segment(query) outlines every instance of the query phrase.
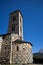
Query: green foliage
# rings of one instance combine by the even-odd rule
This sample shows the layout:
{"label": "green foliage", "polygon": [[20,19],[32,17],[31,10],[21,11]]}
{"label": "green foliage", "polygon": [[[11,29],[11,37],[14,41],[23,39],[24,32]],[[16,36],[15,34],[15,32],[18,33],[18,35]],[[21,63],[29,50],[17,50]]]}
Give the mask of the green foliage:
{"label": "green foliage", "polygon": [[43,54],[39,53],[34,53],[33,56],[33,58],[39,59],[43,59]]}
{"label": "green foliage", "polygon": [[39,63],[37,64],[42,63],[43,63],[43,53],[34,53],[33,55],[33,59],[34,63]]}

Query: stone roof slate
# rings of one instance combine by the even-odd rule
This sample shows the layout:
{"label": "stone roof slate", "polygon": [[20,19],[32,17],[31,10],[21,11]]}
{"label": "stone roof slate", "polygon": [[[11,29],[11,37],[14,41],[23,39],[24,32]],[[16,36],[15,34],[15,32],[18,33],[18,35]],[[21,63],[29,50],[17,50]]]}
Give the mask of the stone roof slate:
{"label": "stone roof slate", "polygon": [[27,43],[31,45],[32,46],[33,46],[31,42],[26,41],[18,39],[13,42],[14,43]]}

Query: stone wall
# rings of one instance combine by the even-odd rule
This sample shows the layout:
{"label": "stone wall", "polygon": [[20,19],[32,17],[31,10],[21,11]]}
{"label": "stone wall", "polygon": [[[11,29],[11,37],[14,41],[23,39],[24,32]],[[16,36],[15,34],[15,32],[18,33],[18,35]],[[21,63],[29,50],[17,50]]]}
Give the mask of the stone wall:
{"label": "stone wall", "polygon": [[[8,33],[12,33],[19,34],[19,21],[18,16],[19,18],[18,13],[18,12],[15,13],[14,11],[11,15],[10,13],[9,20],[9,24],[8,29]],[[15,30],[12,30],[12,27],[14,23],[15,25]],[[14,19],[16,20],[13,20]]]}
{"label": "stone wall", "polygon": [[23,41],[23,19],[21,14],[20,13],[19,11],[19,35]]}
{"label": "stone wall", "polygon": [[22,40],[23,34],[23,23],[22,25],[23,21],[22,23],[23,19],[22,16],[20,12],[21,11],[17,11],[15,12],[11,12],[9,18],[9,22],[8,29],[8,33],[11,33],[18,34]]}
{"label": "stone wall", "polygon": [[1,54],[1,49],[3,38],[2,40],[2,36],[0,36],[0,52]]}
{"label": "stone wall", "polygon": [[11,42],[16,41],[14,40],[20,39],[20,36],[17,34],[11,34]]}
{"label": "stone wall", "polygon": [[2,63],[10,63],[10,56],[11,46],[10,42],[11,44],[11,35],[5,35],[4,34],[3,39],[1,50],[1,58],[0,58]]}
{"label": "stone wall", "polygon": [[[24,64],[30,63],[34,62],[33,61],[32,48],[32,46],[30,44],[26,43],[21,43],[23,44],[19,43],[21,44],[17,43],[13,43],[12,46],[12,63],[24,63],[22,64],[26,63]],[[18,47],[18,48],[17,49],[17,47]]]}

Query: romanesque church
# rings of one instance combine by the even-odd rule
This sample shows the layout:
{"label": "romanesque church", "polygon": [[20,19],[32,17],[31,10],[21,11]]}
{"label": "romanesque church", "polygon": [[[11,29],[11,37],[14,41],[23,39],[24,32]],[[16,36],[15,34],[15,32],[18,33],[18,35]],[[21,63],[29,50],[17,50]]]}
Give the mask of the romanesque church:
{"label": "romanesque church", "polygon": [[4,34],[0,35],[0,63],[11,63],[9,64],[16,63],[27,63],[25,64],[29,63],[32,63],[33,61],[32,49],[32,45],[31,42],[25,41],[23,39],[23,17],[21,12],[19,11],[21,10],[17,10],[12,12],[9,14],[9,19],[8,30],[7,34]]}

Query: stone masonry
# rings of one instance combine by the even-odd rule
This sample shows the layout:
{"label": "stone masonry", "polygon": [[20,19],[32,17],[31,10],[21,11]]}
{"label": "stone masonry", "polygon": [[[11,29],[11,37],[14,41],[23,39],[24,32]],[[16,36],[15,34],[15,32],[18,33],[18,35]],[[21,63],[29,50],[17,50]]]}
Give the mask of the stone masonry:
{"label": "stone masonry", "polygon": [[2,37],[3,42],[2,40],[2,42],[0,55],[0,63],[9,63],[10,57],[11,45],[11,35],[9,34],[4,34]]}
{"label": "stone masonry", "polygon": [[[22,40],[17,40],[13,42],[12,45],[12,63],[20,63],[25,64],[34,62],[33,61],[32,57],[33,59],[32,52],[32,46],[30,42],[20,41]],[[16,60],[16,58],[17,58],[17,59]]]}
{"label": "stone masonry", "polygon": [[[32,48],[32,44],[29,42],[27,42],[20,40],[19,36],[14,34],[4,34],[2,38],[3,40],[1,47],[1,53],[0,54],[1,54],[0,58],[0,62],[7,63],[11,63],[9,64],[16,63],[27,63],[25,64],[30,63],[34,62],[33,61]],[[15,40],[14,41],[14,39],[15,39]],[[17,50],[17,48],[18,48],[18,49]]]}

